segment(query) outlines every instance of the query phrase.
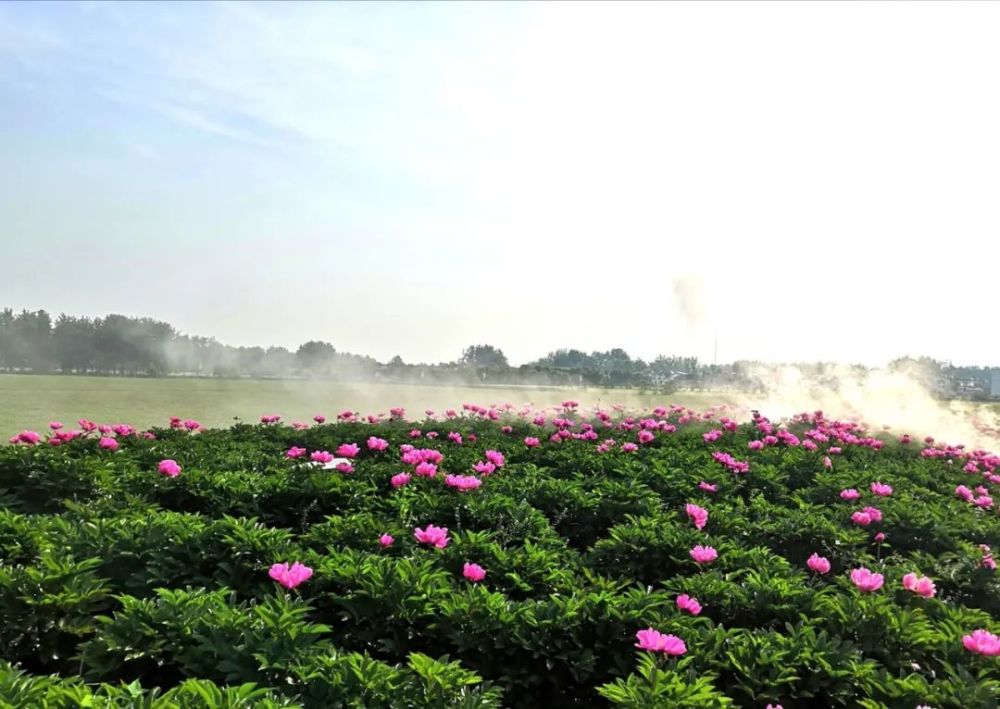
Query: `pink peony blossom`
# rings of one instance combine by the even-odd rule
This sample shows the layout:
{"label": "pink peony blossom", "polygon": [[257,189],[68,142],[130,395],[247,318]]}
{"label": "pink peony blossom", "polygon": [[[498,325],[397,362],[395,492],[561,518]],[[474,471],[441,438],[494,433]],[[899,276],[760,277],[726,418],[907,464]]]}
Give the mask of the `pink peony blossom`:
{"label": "pink peony blossom", "polygon": [[991,633],[984,629],[976,629],[971,634],[963,636],[963,645],[968,651],[986,656],[996,656],[1000,655],[1000,637]]}
{"label": "pink peony blossom", "polygon": [[684,594],[677,596],[676,603],[677,607],[681,610],[689,613],[692,615],[696,615],[700,614],[702,607],[700,603],[696,599]]}
{"label": "pink peony blossom", "polygon": [[967,487],[963,485],[958,485],[955,489],[955,496],[968,502],[972,502],[974,497],[972,491]]}
{"label": "pink peony blossom", "polygon": [[629,442],[622,444],[621,448],[622,452],[628,453],[637,451],[638,447],[636,444]]}
{"label": "pink peony blossom", "polygon": [[189,431],[193,431],[192,432],[201,428],[201,424],[197,420],[189,419],[183,422],[184,427]]}
{"label": "pink peony blossom", "polygon": [[293,459],[303,456],[307,452],[307,448],[297,447],[293,446],[286,451],[286,457]]}
{"label": "pink peony blossom", "polygon": [[450,487],[456,488],[461,492],[465,492],[476,489],[481,486],[482,480],[474,476],[450,475],[445,475],[445,484]]}
{"label": "pink peony blossom", "polygon": [[404,472],[399,473],[391,477],[391,483],[394,488],[399,488],[409,483],[411,479],[411,474]]}
{"label": "pink peony blossom", "polygon": [[466,562],[463,567],[463,576],[470,582],[476,583],[483,580],[486,575],[486,571],[478,564]]}
{"label": "pink peony blossom", "polygon": [[181,471],[181,467],[175,460],[169,459],[164,459],[159,462],[158,467],[158,472],[162,475],[173,478],[178,476]]}
{"label": "pink peony blossom", "polygon": [[389,445],[386,440],[374,436],[370,436],[367,441],[367,446],[370,451],[383,451],[387,449]]}
{"label": "pink peony blossom", "polygon": [[525,437],[524,441],[524,445],[529,448],[531,448],[539,446],[540,442],[538,438],[529,436],[530,437]]}
{"label": "pink peony blossom", "polygon": [[884,497],[891,496],[893,490],[892,486],[876,481],[871,483],[870,488],[873,494]]}
{"label": "pink peony blossom", "polygon": [[935,585],[929,577],[919,577],[914,573],[907,573],[902,580],[902,584],[905,589],[923,597],[927,598],[934,597],[936,590]]}
{"label": "pink peony blossom", "polygon": [[860,567],[851,571],[850,576],[852,582],[858,589],[864,592],[873,592],[883,587],[884,579],[883,575],[873,572],[864,567]]}
{"label": "pink peony blossom", "polygon": [[868,515],[872,522],[882,522],[883,518],[882,512],[877,508],[869,506],[862,509],[862,512]]}
{"label": "pink peony blossom", "polygon": [[384,534],[380,536],[379,541],[381,547],[386,548],[390,547],[394,543],[395,538],[388,534]]}
{"label": "pink peony blossom", "polygon": [[488,450],[484,452],[484,457],[498,468],[503,467],[505,463],[505,458],[501,452],[493,450]]}
{"label": "pink peony blossom", "polygon": [[349,458],[353,458],[357,456],[360,451],[359,445],[352,443],[346,443],[340,445],[336,450],[336,455],[340,457]]}
{"label": "pink peony blossom", "polygon": [[434,478],[437,472],[437,467],[434,463],[422,462],[415,466],[414,473],[415,471],[416,476]]}
{"label": "pink peony blossom", "polygon": [[448,537],[448,529],[430,524],[424,529],[414,528],[414,536],[418,542],[434,546],[441,549],[446,547],[450,541]]}
{"label": "pink peony blossom", "polygon": [[333,455],[326,451],[314,451],[310,457],[313,462],[325,464],[332,462],[334,459]]}
{"label": "pink peony blossom", "polygon": [[317,424],[321,424],[325,423],[326,419],[323,415],[318,414],[313,417],[313,419]]}
{"label": "pink peony blossom", "polygon": [[475,472],[482,475],[490,475],[495,471],[496,467],[492,462],[479,461],[472,466]]}
{"label": "pink peony blossom", "polygon": [[695,504],[689,503],[685,505],[685,510],[689,518],[698,530],[702,530],[705,526],[708,520],[709,514],[707,510]]}
{"label": "pink peony blossom", "polygon": [[290,568],[287,563],[275,564],[270,567],[269,576],[278,583],[288,589],[293,589],[310,578],[313,574],[313,570],[309,567],[294,561]]}
{"label": "pink peony blossom", "polygon": [[828,559],[820,556],[816,553],[813,553],[806,562],[809,569],[820,574],[828,574],[831,568],[831,565]]}
{"label": "pink peony blossom", "polygon": [[686,651],[686,647],[683,641],[679,638],[673,635],[665,635],[651,628],[647,628],[649,629],[637,631],[636,636],[638,641],[634,646],[640,649],[651,652],[661,652],[668,655],[677,656],[684,654]]}
{"label": "pink peony blossom", "polygon": [[710,546],[697,545],[690,550],[689,555],[699,564],[707,564],[713,562],[718,556],[717,550]]}
{"label": "pink peony blossom", "polygon": [[354,468],[352,464],[346,461],[340,461],[334,467],[337,471],[345,474],[349,474],[354,472]]}
{"label": "pink peony blossom", "polygon": [[63,423],[56,421],[51,421],[48,425],[51,430],[55,431],[63,428]]}
{"label": "pink peony blossom", "polygon": [[854,500],[860,498],[860,493],[856,489],[850,488],[849,489],[845,489],[840,492],[840,497],[845,500]]}
{"label": "pink peony blossom", "polygon": [[99,444],[99,448],[111,451],[115,451],[119,448],[119,444],[116,439],[104,436],[100,439]]}
{"label": "pink peony blossom", "polygon": [[714,493],[718,491],[718,486],[704,481],[699,482],[699,489],[710,493]]}
{"label": "pink peony blossom", "polygon": [[852,514],[851,518],[854,523],[863,526],[867,526],[871,524],[872,520],[871,516],[865,512],[861,511],[857,511]]}

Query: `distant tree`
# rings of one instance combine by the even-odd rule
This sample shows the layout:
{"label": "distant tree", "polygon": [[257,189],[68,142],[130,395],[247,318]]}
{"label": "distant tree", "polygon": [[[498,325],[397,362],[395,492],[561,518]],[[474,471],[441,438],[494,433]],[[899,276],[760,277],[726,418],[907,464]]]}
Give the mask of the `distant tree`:
{"label": "distant tree", "polygon": [[300,346],[295,355],[299,367],[312,373],[321,373],[328,374],[332,369],[336,352],[335,348],[329,343],[321,341],[308,341]]}
{"label": "distant tree", "polygon": [[478,367],[491,368],[507,368],[509,365],[506,357],[501,350],[491,345],[473,345],[468,347],[464,350],[460,361],[464,364]]}
{"label": "distant tree", "polygon": [[396,355],[388,362],[388,366],[394,368],[401,368],[405,366],[404,362],[400,355]]}

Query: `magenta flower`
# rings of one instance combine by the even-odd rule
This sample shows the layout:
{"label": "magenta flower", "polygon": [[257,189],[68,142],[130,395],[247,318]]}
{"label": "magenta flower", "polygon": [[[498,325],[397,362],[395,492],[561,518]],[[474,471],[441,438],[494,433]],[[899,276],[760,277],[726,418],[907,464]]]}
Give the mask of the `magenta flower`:
{"label": "magenta flower", "polygon": [[270,567],[269,576],[278,583],[288,589],[293,589],[310,578],[313,574],[313,570],[309,567],[294,561],[290,568],[287,563],[275,564]]}
{"label": "magenta flower", "polygon": [[444,548],[449,544],[448,532],[448,528],[439,527],[432,525],[427,525],[426,529],[414,528],[414,536],[418,542],[434,546],[438,548]]}
{"label": "magenta flower", "polygon": [[360,451],[359,445],[352,443],[346,443],[340,445],[336,450],[336,455],[340,457],[353,458],[357,456]]}
{"label": "magenta flower", "polygon": [[481,486],[482,480],[474,476],[449,475],[445,475],[445,485],[455,488],[462,492],[473,490]]}
{"label": "magenta flower", "polygon": [[539,446],[540,442],[538,438],[529,436],[524,438],[524,443],[526,447],[531,448]]}
{"label": "magenta flower", "polygon": [[655,439],[655,435],[650,431],[646,430],[643,430],[639,432],[637,439],[641,444],[646,444],[651,443]]}
{"label": "magenta flower", "polygon": [[637,451],[638,447],[635,443],[627,442],[622,445],[621,448],[622,452],[628,453]]}
{"label": "magenta flower", "polygon": [[474,471],[479,474],[488,476],[495,471],[496,467],[493,463],[484,461],[479,461],[473,465]]}
{"label": "magenta flower", "polygon": [[976,629],[971,634],[963,636],[963,645],[968,651],[986,656],[996,656],[1000,655],[1000,637],[991,633],[984,629]]}
{"label": "magenta flower", "polygon": [[699,615],[702,609],[701,604],[695,599],[686,594],[682,594],[677,597],[676,602],[677,607],[681,610],[689,613],[693,615]]}
{"label": "magenta flower", "polygon": [[478,564],[466,562],[463,568],[463,576],[469,581],[475,583],[483,580],[486,575],[486,571]]}
{"label": "magenta flower", "polygon": [[717,550],[710,546],[697,545],[690,550],[689,555],[699,564],[707,564],[713,562],[718,556]]}
{"label": "magenta flower", "polygon": [[434,463],[422,462],[415,466],[414,472],[418,476],[432,478],[436,476],[437,471],[437,467]]}
{"label": "magenta flower", "polygon": [[403,418],[405,415],[405,409],[402,407],[394,407],[390,409],[390,413],[391,417],[396,418]]}
{"label": "magenta flower", "polygon": [[326,419],[323,415],[318,414],[313,417],[313,419],[317,424],[321,424],[325,423]]}
{"label": "magenta flower", "polygon": [[51,430],[55,431],[63,428],[63,423],[56,421],[51,421],[48,425]]}
{"label": "magenta flower", "polygon": [[42,437],[37,432],[25,430],[18,434],[17,441],[29,445],[34,445],[39,443]]}
{"label": "magenta flower", "polygon": [[201,424],[197,420],[189,419],[183,422],[184,427],[188,430],[192,432],[201,428]]}
{"label": "magenta flower", "polygon": [[286,451],[286,457],[293,459],[303,456],[307,452],[306,448],[298,447],[293,446]]}
{"label": "magenta flower", "polygon": [[857,524],[861,526],[867,526],[871,524],[872,520],[871,516],[865,512],[861,511],[855,511],[851,517],[852,521]]}
{"label": "magenta flower", "polygon": [[829,560],[824,557],[819,556],[817,553],[813,553],[807,561],[808,568],[814,572],[825,575],[830,572],[831,566]]}
{"label": "magenta flower", "polygon": [[832,466],[832,460],[827,456],[826,455],[823,459],[823,464],[825,468],[831,468]]}
{"label": "magenta flower", "polygon": [[689,503],[685,505],[685,510],[689,518],[698,530],[702,530],[708,521],[709,514],[707,510],[695,504]]}
{"label": "magenta flower", "polygon": [[380,545],[384,548],[388,548],[394,543],[395,539],[391,535],[387,534],[380,535],[379,541]]}
{"label": "magenta flower", "polygon": [[935,585],[929,577],[919,577],[914,573],[907,573],[902,580],[902,584],[905,589],[923,597],[927,598],[934,597],[936,590]]}
{"label": "magenta flower", "polygon": [[367,446],[370,451],[383,451],[387,449],[389,444],[386,440],[374,436],[370,436],[367,441]]}
{"label": "magenta flower", "polygon": [[881,511],[877,508],[869,506],[862,509],[862,512],[868,515],[872,522],[881,522],[883,518]]}
{"label": "magenta flower", "polygon": [[158,472],[162,475],[173,478],[178,476],[181,471],[181,467],[175,460],[169,459],[164,459],[158,465]]}
{"label": "magenta flower", "polygon": [[459,445],[463,444],[462,443],[462,437],[460,433],[453,431],[448,433],[448,439]]}
{"label": "magenta flower", "polygon": [[704,481],[699,482],[699,489],[710,493],[714,493],[718,491],[718,486]]}
{"label": "magenta flower", "polygon": [[882,574],[875,573],[863,567],[851,571],[850,577],[854,585],[860,590],[864,592],[872,592],[881,588],[884,582],[884,578]]}
{"label": "magenta flower", "polygon": [[341,461],[335,465],[335,469],[339,472],[346,474],[354,473],[354,467],[349,462],[345,461]]}
{"label": "magenta flower", "polygon": [[411,474],[404,472],[399,473],[391,477],[391,483],[394,488],[399,488],[409,483],[411,479]]}
{"label": "magenta flower", "polygon": [[878,532],[874,537],[874,541],[875,539],[876,543],[881,543],[885,541],[886,535],[882,532]]}
{"label": "magenta flower", "polygon": [[326,451],[314,451],[310,456],[312,461],[315,462],[325,464],[332,462],[334,459],[333,455]]}
{"label": "magenta flower", "polygon": [[119,444],[117,440],[113,438],[107,437],[102,437],[99,442],[99,448],[111,451],[115,451],[119,448]]}
{"label": "magenta flower", "polygon": [[892,496],[893,488],[889,485],[876,481],[871,483],[870,488],[873,494],[884,497]]}
{"label": "magenta flower", "polygon": [[494,464],[498,468],[503,467],[505,463],[505,458],[501,452],[493,450],[486,450],[484,456],[489,462]]}
{"label": "magenta flower", "polygon": [[673,656],[678,656],[686,653],[686,647],[683,641],[679,638],[673,635],[665,635],[651,628],[647,628],[649,629],[637,631],[636,636],[638,641],[634,646],[640,649],[651,652],[659,652]]}

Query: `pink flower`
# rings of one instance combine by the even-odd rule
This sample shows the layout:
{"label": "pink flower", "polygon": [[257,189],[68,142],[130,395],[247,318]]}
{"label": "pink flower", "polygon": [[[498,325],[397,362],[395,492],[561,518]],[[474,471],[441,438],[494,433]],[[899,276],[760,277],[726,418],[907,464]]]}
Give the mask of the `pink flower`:
{"label": "pink flower", "polygon": [[411,479],[411,474],[404,472],[399,473],[391,477],[391,483],[394,488],[398,488],[404,486],[409,483]]}
{"label": "pink flower", "polygon": [[870,488],[873,494],[884,497],[890,496],[894,489],[890,486],[877,481],[871,483]]}
{"label": "pink flower", "polygon": [[877,508],[869,506],[862,509],[862,512],[868,515],[872,522],[881,522],[883,518],[882,512]]}
{"label": "pink flower", "polygon": [[313,570],[309,567],[294,561],[290,568],[287,563],[275,564],[270,567],[269,576],[278,583],[288,589],[293,589],[310,578],[313,574]]}
{"label": "pink flower", "polygon": [[265,425],[276,423],[281,419],[280,415],[262,415],[260,418],[260,422]]}
{"label": "pink flower", "polygon": [[387,449],[389,444],[386,440],[373,436],[368,438],[367,443],[368,449],[372,451],[383,451]]}
{"label": "pink flower", "polygon": [[851,571],[850,577],[855,586],[860,590],[864,592],[873,592],[883,587],[884,579],[883,575],[873,572],[863,567]]}
{"label": "pink flower", "polygon": [[498,468],[503,467],[505,463],[505,458],[501,452],[493,450],[488,450],[484,452],[484,457]]}
{"label": "pink flower", "polygon": [[409,437],[412,438],[418,438],[422,436],[422,432],[418,429],[412,429],[409,433]]}
{"label": "pink flower", "polygon": [[116,451],[119,447],[119,443],[115,439],[108,437],[102,437],[99,442],[99,448],[111,451]]}
{"label": "pink flower", "polygon": [[990,508],[993,506],[993,502],[992,498],[988,495],[980,495],[973,500],[973,504],[979,507],[986,508]]}
{"label": "pink flower", "polygon": [[508,434],[512,433],[513,429],[510,425],[505,425],[501,427],[501,432],[505,434]]}
{"label": "pink flower", "polygon": [[699,615],[702,609],[701,604],[695,599],[686,594],[682,594],[677,597],[676,602],[677,607],[681,610],[689,613],[693,615]]}
{"label": "pink flower", "polygon": [[333,455],[326,451],[314,451],[310,457],[313,462],[325,464],[332,462],[334,459]]}
{"label": "pink flower", "polygon": [[478,564],[466,562],[463,568],[463,576],[469,581],[475,583],[483,580],[486,575],[486,571]]}
{"label": "pink flower", "polygon": [[935,585],[931,579],[927,577],[919,577],[914,573],[907,573],[902,580],[902,584],[905,589],[926,598],[934,597],[936,589]]}
{"label": "pink flower", "polygon": [[673,635],[665,635],[651,628],[647,628],[649,629],[637,631],[636,636],[638,641],[634,646],[640,649],[651,652],[661,652],[673,656],[678,656],[686,653],[686,647],[683,641],[679,638]]}
{"label": "pink flower", "polygon": [[63,423],[57,421],[53,421],[48,424],[50,429],[54,431],[58,430],[63,428]]}
{"label": "pink flower", "polygon": [[21,432],[16,438],[19,442],[29,445],[34,445],[39,443],[41,439],[41,435],[34,431],[30,431],[26,430]]}
{"label": "pink flower", "polygon": [[834,446],[828,449],[828,453],[831,455],[838,455],[842,453],[842,449],[843,448]]}
{"label": "pink flower", "polygon": [[326,419],[323,415],[318,414],[313,417],[313,419],[317,424],[321,424],[325,423]]}
{"label": "pink flower", "polygon": [[712,562],[718,557],[718,553],[713,547],[707,546],[697,545],[690,550],[689,554],[698,564],[707,564]]}
{"label": "pink flower", "polygon": [[638,446],[634,443],[628,442],[622,445],[621,448],[622,452],[628,453],[638,451]]}
{"label": "pink flower", "polygon": [[405,409],[402,407],[395,407],[390,409],[390,413],[391,417],[397,418],[401,418],[405,416]]}
{"label": "pink flower", "polygon": [[963,485],[958,485],[955,489],[955,496],[968,502],[971,502],[973,499],[973,494],[970,489]]}
{"label": "pink flower", "polygon": [[832,468],[832,460],[827,456],[826,455],[823,459],[823,464],[825,468]]}
{"label": "pink flower", "polygon": [[769,704],[766,705],[765,709],[784,709],[782,705],[780,704],[773,705],[769,703]]}
{"label": "pink flower", "polygon": [[181,471],[181,467],[175,460],[169,459],[164,459],[158,465],[158,472],[162,475],[173,478],[178,476]]}
{"label": "pink flower", "polygon": [[473,490],[481,486],[482,480],[474,476],[446,475],[445,480],[446,485],[457,489],[462,492]]}
{"label": "pink flower", "polygon": [[699,482],[699,489],[710,493],[714,493],[718,491],[718,486],[704,481]]}
{"label": "pink flower", "polygon": [[861,526],[867,526],[873,521],[870,515],[862,511],[857,511],[852,514],[851,519],[857,524]]}
{"label": "pink flower", "polygon": [[388,548],[394,543],[395,539],[391,535],[387,534],[380,535],[379,541],[380,545],[384,548]]}
{"label": "pink flower", "polygon": [[305,448],[293,446],[286,451],[286,457],[294,459],[302,456],[307,452]]}
{"label": "pink flower", "polygon": [[885,541],[886,536],[883,532],[879,532],[874,536],[874,540],[878,543],[881,543]]}
{"label": "pink flower", "polygon": [[828,559],[820,556],[816,553],[813,553],[806,562],[809,569],[820,574],[828,574],[831,568],[831,565]]}
{"label": "pink flower", "polygon": [[479,461],[473,465],[473,469],[478,473],[484,475],[490,475],[495,471],[496,467],[492,462]]}
{"label": "pink flower", "polygon": [[529,436],[524,438],[524,443],[526,447],[531,448],[539,446],[540,442],[538,438]]}
{"label": "pink flower", "polygon": [[450,541],[448,537],[448,529],[430,524],[424,529],[414,528],[414,536],[418,542],[431,545],[442,549],[446,547]]}
{"label": "pink flower", "polygon": [[459,445],[463,444],[462,443],[462,437],[460,433],[453,431],[448,433],[448,438],[452,441]]}
{"label": "pink flower", "polygon": [[439,434],[435,431],[431,431],[426,434],[426,437],[433,440],[438,438]]}
{"label": "pink flower", "polygon": [[352,443],[346,443],[339,446],[336,451],[336,455],[340,457],[351,458],[356,457],[360,451],[359,445]]}
{"label": "pink flower", "polygon": [[698,530],[702,530],[707,523],[709,514],[707,510],[695,504],[689,503],[685,505],[685,510],[689,518]]}
{"label": "pink flower", "polygon": [[987,656],[996,656],[1000,655],[1000,637],[991,633],[984,629],[976,629],[971,634],[963,636],[963,644],[965,648],[971,652]]}
{"label": "pink flower", "polygon": [[348,461],[342,461],[337,463],[335,467],[337,471],[345,474],[349,474],[354,472],[354,468]]}
{"label": "pink flower", "polygon": [[644,444],[651,443],[655,439],[655,435],[650,431],[646,430],[641,430],[638,435],[638,439],[639,443]]}
{"label": "pink flower", "polygon": [[422,462],[417,465],[416,466],[414,471],[417,476],[431,478],[435,477],[437,471],[437,467],[434,463]]}
{"label": "pink flower", "polygon": [[200,428],[201,424],[197,421],[192,419],[188,419],[183,422],[185,428],[190,431],[194,431]]}

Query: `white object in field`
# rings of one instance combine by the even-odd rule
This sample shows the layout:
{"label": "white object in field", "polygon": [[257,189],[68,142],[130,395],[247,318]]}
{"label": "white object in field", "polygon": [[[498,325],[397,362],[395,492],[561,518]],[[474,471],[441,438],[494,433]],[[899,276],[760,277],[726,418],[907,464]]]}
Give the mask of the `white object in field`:
{"label": "white object in field", "polygon": [[310,461],[310,464],[316,466],[321,466],[323,470],[332,470],[336,469],[337,465],[344,463],[351,464],[351,460],[346,458],[335,458],[326,464],[315,461]]}

